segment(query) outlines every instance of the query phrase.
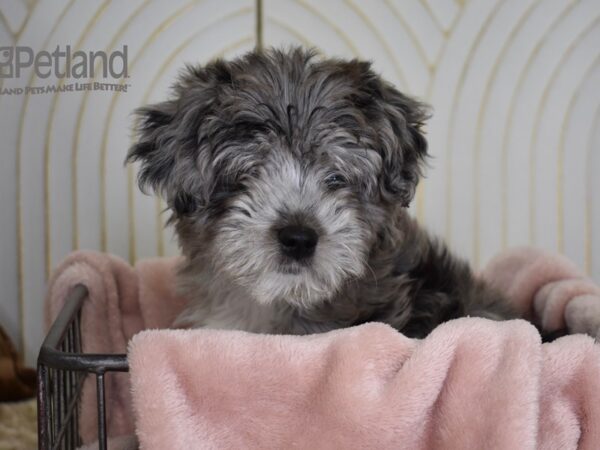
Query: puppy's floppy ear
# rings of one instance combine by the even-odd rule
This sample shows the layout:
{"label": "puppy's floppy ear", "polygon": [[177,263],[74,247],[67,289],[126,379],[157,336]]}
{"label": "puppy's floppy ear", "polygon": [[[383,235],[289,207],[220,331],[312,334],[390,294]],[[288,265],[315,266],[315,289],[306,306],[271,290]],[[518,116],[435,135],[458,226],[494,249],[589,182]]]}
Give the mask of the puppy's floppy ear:
{"label": "puppy's floppy ear", "polygon": [[425,105],[401,93],[389,84],[382,82],[382,105],[390,127],[383,128],[391,131],[391,135],[383,133],[384,156],[383,161],[384,189],[401,203],[403,207],[408,207],[414,196],[417,184],[422,174],[422,169],[428,155],[427,151],[428,145],[422,130],[423,125],[430,115],[429,108]]}
{"label": "puppy's floppy ear", "polygon": [[156,193],[163,194],[163,190],[167,190],[170,177],[174,169],[177,152],[175,117],[177,113],[177,100],[172,100],[164,102],[145,106],[135,110],[136,119],[135,132],[138,140],[129,150],[126,162],[141,161],[141,166],[138,176],[138,183],[141,190],[145,191],[148,186],[154,189]]}
{"label": "puppy's floppy ear", "polygon": [[414,196],[417,184],[422,174],[422,169],[427,157],[427,142],[421,128],[430,116],[430,111],[428,106],[403,94],[372,71],[369,63],[362,63],[363,77],[363,88],[374,103],[371,114],[375,111],[381,122],[378,131],[381,147],[379,151],[383,161],[381,191],[383,197],[389,201],[399,202],[406,208]]}
{"label": "puppy's floppy ear", "polygon": [[140,108],[135,111],[136,119],[135,130],[137,141],[129,150],[126,162],[140,161],[141,165],[138,175],[138,183],[143,192],[149,186],[165,200],[176,215],[186,215],[190,214],[206,203],[214,184],[212,173],[210,151],[206,137],[206,122],[211,120],[217,95],[217,89],[227,69],[224,62],[216,61],[204,68],[187,66],[173,87],[173,97],[168,101]]}

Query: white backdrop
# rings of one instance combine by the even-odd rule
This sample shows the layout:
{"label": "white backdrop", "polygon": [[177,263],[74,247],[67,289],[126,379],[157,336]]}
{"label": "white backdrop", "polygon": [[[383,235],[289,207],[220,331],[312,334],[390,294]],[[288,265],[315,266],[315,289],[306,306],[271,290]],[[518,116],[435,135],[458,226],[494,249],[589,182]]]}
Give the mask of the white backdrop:
{"label": "white backdrop", "polygon": [[[412,211],[424,224],[447,239],[454,249],[480,267],[499,249],[529,243],[565,253],[600,283],[600,178],[594,175],[600,168],[600,1],[596,0],[263,0],[263,24],[257,25],[257,0],[139,0],[117,1],[87,0],[0,0],[0,46],[29,45],[37,51],[68,44],[75,49],[111,51],[129,45],[128,93],[100,92],[0,96],[0,323],[7,328],[32,364],[43,335],[42,302],[47,274],[68,252],[81,247],[113,252],[129,260],[178,252],[169,230],[163,231],[162,204],[137,192],[134,170],[122,167],[130,139],[131,112],[136,106],[165,98],[169,86],[182,62],[202,62],[218,56],[230,57],[252,48],[260,35],[265,45],[297,43],[318,48],[323,54],[372,59],[377,69],[404,91],[429,101],[436,111],[428,130],[433,159],[427,180],[420,186]],[[40,83],[31,70],[19,79],[0,80],[5,87]]]}

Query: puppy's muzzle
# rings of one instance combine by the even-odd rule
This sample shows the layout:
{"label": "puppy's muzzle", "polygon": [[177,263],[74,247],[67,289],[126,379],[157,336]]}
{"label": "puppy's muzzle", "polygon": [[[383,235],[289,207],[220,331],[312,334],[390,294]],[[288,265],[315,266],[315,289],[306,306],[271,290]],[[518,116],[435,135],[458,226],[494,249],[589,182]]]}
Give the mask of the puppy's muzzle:
{"label": "puppy's muzzle", "polygon": [[314,254],[316,246],[318,242],[318,235],[314,229],[304,226],[290,225],[279,230],[277,235],[281,248],[283,254],[293,259],[298,260],[306,259]]}

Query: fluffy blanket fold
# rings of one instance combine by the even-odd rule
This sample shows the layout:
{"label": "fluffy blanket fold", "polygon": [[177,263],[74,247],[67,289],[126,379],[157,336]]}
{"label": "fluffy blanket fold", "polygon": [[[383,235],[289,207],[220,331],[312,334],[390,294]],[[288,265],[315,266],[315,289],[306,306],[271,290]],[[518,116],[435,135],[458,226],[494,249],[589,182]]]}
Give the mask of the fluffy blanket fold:
{"label": "fluffy blanket fold", "polygon": [[[62,307],[71,289],[78,284],[84,284],[90,293],[82,312],[81,322],[83,351],[87,353],[125,353],[128,342],[135,333],[148,328],[168,328],[185,305],[185,301],[175,295],[174,276],[178,258],[156,258],[140,261],[133,267],[116,256],[90,251],[79,251],[71,254],[56,268],[50,280],[45,305],[46,327],[50,325]],[[134,425],[131,401],[129,375],[125,373],[110,373],[106,378],[107,430],[109,436],[117,436],[133,432]],[[97,422],[95,381],[88,377],[83,387],[81,403],[80,432],[83,442],[88,443],[97,439]]]}
{"label": "fluffy blanket fold", "polygon": [[[107,377],[108,430],[110,437],[133,433],[134,427],[144,448],[341,448],[423,448],[577,448],[600,448],[600,384],[599,346],[588,336],[567,336],[549,344],[541,344],[535,328],[522,320],[499,323],[466,317],[443,325],[422,341],[408,339],[385,325],[375,323],[313,336],[264,336],[232,331],[198,330],[146,331],[136,336],[129,350],[131,374],[112,374]],[[174,273],[178,258],[158,258],[138,262],[134,268],[115,256],[81,250],[72,254],[58,267],[50,281],[46,302],[47,325],[55,318],[72,286],[85,283],[90,293],[82,314],[83,342],[85,352],[123,353],[132,336],[147,328],[168,328],[186,302],[174,294]],[[507,294],[523,316],[551,331],[567,328],[570,332],[596,335],[600,329],[600,289],[564,257],[525,247],[500,254],[486,266],[480,275]],[[96,439],[95,389],[91,379],[82,396],[80,428],[84,444]]]}
{"label": "fluffy blanket fold", "polygon": [[129,356],[138,438],[143,449],[347,449],[352,448],[405,449],[597,449],[600,445],[600,349],[589,336],[569,336],[543,346],[536,328],[522,320],[499,323],[477,318],[464,318],[441,325],[423,341],[408,339],[387,325],[373,323],[313,336],[276,336],[227,331],[193,330],[145,331],[135,336],[130,345]]}

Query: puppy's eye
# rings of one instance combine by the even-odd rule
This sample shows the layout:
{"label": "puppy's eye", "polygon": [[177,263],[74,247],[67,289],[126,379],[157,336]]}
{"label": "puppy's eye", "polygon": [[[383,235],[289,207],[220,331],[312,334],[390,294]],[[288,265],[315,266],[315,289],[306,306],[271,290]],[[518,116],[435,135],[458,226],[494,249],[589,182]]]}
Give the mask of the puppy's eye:
{"label": "puppy's eye", "polygon": [[337,189],[343,187],[347,185],[347,180],[341,175],[336,173],[328,175],[325,179],[325,182],[327,186],[333,189]]}
{"label": "puppy's eye", "polygon": [[245,189],[243,184],[234,180],[222,180],[216,184],[215,188],[212,193],[211,198],[214,201],[222,201],[235,195]]}

